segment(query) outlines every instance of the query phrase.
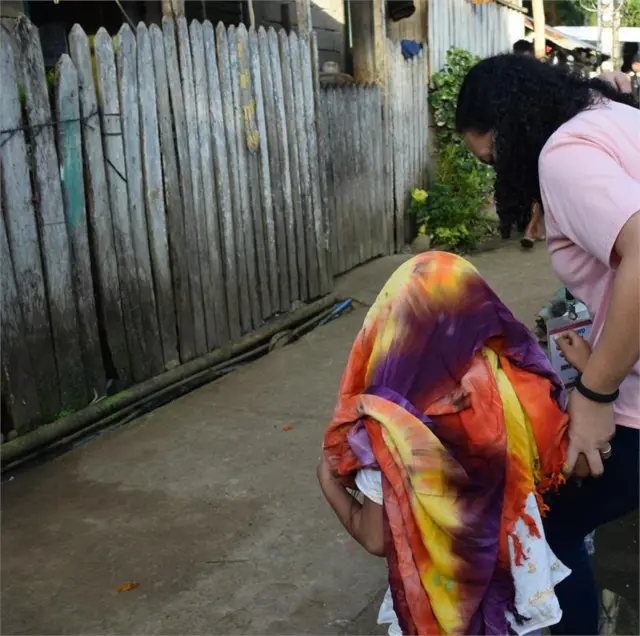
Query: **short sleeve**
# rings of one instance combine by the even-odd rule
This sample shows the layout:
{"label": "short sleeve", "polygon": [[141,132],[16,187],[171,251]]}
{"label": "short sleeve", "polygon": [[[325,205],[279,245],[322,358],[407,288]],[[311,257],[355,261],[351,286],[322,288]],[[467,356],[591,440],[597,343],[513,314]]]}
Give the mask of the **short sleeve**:
{"label": "short sleeve", "polygon": [[640,181],[634,179],[605,149],[591,141],[567,135],[552,142],[550,146],[544,149],[539,159],[539,176],[542,197],[545,213],[549,213],[562,234],[604,264],[610,266],[613,249],[619,233],[630,218],[640,210]]}
{"label": "short sleeve", "polygon": [[382,487],[381,472],[376,469],[369,469],[365,468],[358,471],[355,480],[356,486],[363,495],[378,505],[383,505],[383,492]]}

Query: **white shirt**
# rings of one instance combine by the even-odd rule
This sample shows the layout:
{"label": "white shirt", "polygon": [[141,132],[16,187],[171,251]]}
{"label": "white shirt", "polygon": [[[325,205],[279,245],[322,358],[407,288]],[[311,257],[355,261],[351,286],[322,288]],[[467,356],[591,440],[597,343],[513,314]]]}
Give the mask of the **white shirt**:
{"label": "white shirt", "polygon": [[[572,572],[559,561],[547,543],[535,494],[533,492],[528,495],[525,505],[525,512],[534,519],[540,532],[540,538],[530,535],[527,525],[522,519],[517,520],[514,532],[522,544],[526,558],[520,566],[515,564],[513,541],[509,536],[509,547],[511,567],[515,590],[515,606],[519,615],[530,618],[525,624],[519,625],[512,614],[507,610],[506,616],[513,630],[520,636],[529,635],[560,622],[562,615],[554,588]],[[359,491],[370,500],[379,505],[383,505],[383,491],[380,471],[373,469],[361,469],[356,476],[356,485]],[[393,605],[391,590],[388,589],[378,614],[378,624],[389,624],[389,636],[403,636]]]}

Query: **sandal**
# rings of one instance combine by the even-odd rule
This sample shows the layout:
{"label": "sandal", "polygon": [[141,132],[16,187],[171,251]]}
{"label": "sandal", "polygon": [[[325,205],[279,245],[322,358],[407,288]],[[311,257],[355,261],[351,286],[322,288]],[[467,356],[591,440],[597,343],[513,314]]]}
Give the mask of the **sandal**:
{"label": "sandal", "polygon": [[531,249],[533,248],[535,244],[535,240],[529,237],[524,236],[521,240],[520,243],[523,249]]}

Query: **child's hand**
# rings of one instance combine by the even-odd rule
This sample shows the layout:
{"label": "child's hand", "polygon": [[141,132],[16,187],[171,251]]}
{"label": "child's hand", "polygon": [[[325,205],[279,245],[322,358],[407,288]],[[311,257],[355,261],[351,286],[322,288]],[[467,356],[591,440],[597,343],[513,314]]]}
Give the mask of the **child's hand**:
{"label": "child's hand", "polygon": [[588,342],[581,336],[574,331],[569,331],[560,335],[555,341],[560,351],[567,361],[581,373],[583,372],[591,355],[591,348]]}

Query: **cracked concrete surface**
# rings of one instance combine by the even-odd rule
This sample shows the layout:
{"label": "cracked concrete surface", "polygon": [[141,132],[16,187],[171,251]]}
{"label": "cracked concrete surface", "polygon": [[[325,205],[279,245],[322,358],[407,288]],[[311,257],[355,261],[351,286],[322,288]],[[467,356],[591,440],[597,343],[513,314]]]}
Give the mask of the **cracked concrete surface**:
{"label": "cracked concrete surface", "polygon": [[[369,557],[344,533],[322,499],[316,483],[315,470],[324,428],[330,418],[343,365],[367,309],[358,303],[353,312],[317,330],[295,344],[279,350],[128,425],[109,432],[64,455],[22,473],[2,486],[2,632],[15,634],[382,634],[374,619],[386,585],[384,561]],[[513,246],[473,259],[517,316],[530,325],[538,308],[558,286],[542,248],[525,255]],[[608,588],[632,600],[638,597],[637,516],[603,531],[596,537],[599,575]],[[371,303],[387,277],[406,256],[396,256],[372,262],[337,281],[338,291],[365,304]],[[117,588],[127,580],[140,583],[136,589],[118,595]],[[625,603],[625,610],[637,628],[637,604]]]}

